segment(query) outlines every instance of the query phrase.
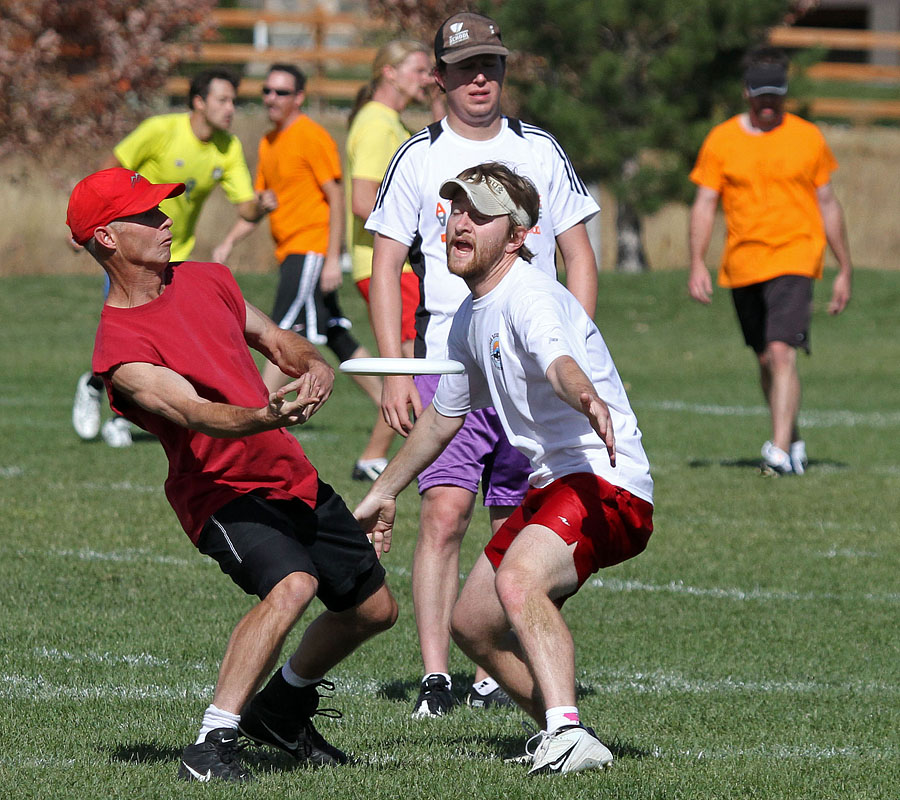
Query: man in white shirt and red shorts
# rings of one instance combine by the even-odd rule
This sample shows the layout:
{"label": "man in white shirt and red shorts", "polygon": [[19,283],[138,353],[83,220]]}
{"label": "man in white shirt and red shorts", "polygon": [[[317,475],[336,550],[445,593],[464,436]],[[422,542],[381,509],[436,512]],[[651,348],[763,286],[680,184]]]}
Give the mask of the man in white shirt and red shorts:
{"label": "man in white shirt and red shorts", "polygon": [[431,406],[425,409],[406,442],[354,513],[380,552],[389,550],[397,495],[450,442],[471,410],[493,405],[508,440],[531,461],[530,487],[523,501],[494,535],[469,575],[451,616],[451,635],[464,652],[497,680],[510,696],[543,727],[528,750],[531,773],[568,772],[609,765],[613,755],[580,720],[575,694],[574,642],[559,609],[597,569],[617,564],[642,552],[652,532],[652,481],[637,422],[616,369],[599,330],[572,294],[551,277],[529,263],[532,255],[524,240],[538,217],[539,195],[533,183],[503,165],[491,162],[465,170],[441,186],[441,196],[452,202],[447,225],[448,268],[464,279],[471,292],[454,315],[447,354],[465,365],[464,374],[442,376]]}

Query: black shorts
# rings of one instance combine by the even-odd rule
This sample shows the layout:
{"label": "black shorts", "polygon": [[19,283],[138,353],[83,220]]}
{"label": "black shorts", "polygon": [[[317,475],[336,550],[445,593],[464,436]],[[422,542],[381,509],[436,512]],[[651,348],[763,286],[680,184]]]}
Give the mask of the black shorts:
{"label": "black shorts", "polygon": [[766,281],[732,290],[732,298],[746,344],[758,354],[763,352],[769,342],[780,341],[810,353],[809,334],[812,303],[813,280],[807,276],[783,275]]}
{"label": "black shorts", "polygon": [[325,256],[315,253],[289,254],[281,264],[279,280],[272,316],[273,321],[282,329],[290,329],[304,336],[317,346],[327,346],[334,351],[339,360],[344,361],[360,346],[350,332],[351,324],[340,308],[336,292],[322,293],[319,283]]}
{"label": "black shorts", "polygon": [[304,572],[318,579],[317,596],[330,611],[340,612],[357,606],[377,591],[384,582],[385,573],[370,542],[340,496],[328,485],[320,481],[315,511],[301,500],[269,500],[251,493],[229,502],[209,518],[198,539],[198,549],[218,562],[222,571],[247,593],[263,598],[285,577],[294,572]]}

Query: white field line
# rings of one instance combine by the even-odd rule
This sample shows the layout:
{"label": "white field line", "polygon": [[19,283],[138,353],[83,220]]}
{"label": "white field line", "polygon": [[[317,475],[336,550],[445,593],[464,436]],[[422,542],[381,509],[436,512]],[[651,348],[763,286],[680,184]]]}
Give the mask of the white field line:
{"label": "white field line", "polygon": [[892,696],[900,694],[900,685],[881,682],[846,681],[842,682],[743,679],[730,676],[720,679],[693,679],[680,674],[659,671],[639,672],[611,669],[595,671],[580,671],[577,683],[600,694],[621,694],[630,692],[661,695],[681,694],[700,695],[723,694],[769,694],[812,695],[834,693],[859,695]]}
{"label": "white field line", "polygon": [[[717,747],[705,749],[692,749],[652,747],[645,756],[656,760],[680,762],[685,761],[752,759],[763,759],[769,761],[825,761],[837,758],[848,761],[896,759],[899,751],[894,747],[878,748],[861,746],[768,744],[754,747]],[[0,756],[0,766],[30,770],[70,770],[74,767],[91,766],[87,761],[51,756],[31,757],[8,754]],[[500,761],[503,755],[474,753],[459,747],[441,749],[441,754],[415,753],[412,766],[427,764],[443,764],[462,760],[475,762]],[[410,755],[398,755],[396,750],[385,752],[352,752],[357,767],[403,767],[412,759]],[[524,774],[525,766],[503,765],[504,769],[521,769]]]}
{"label": "white field line", "polygon": [[85,561],[104,561],[134,563],[153,563],[180,566],[194,566],[198,564],[214,564],[213,560],[201,558],[189,559],[172,556],[161,555],[145,549],[138,548],[113,551],[99,551],[91,549],[84,548],[80,549],[54,549],[46,552],[50,555],[63,558],[74,558]]}
{"label": "white field line", "polygon": [[14,478],[24,476],[24,471],[22,467],[14,465],[10,466],[6,466],[0,467],[0,478]]}
{"label": "white field line", "polygon": [[[150,653],[120,654],[90,651],[82,653],[75,653],[55,648],[39,647],[34,649],[34,655],[38,660],[82,664],[86,663],[93,664],[126,665],[133,668],[146,667],[150,668],[171,666],[172,662],[166,658],[161,658]],[[198,671],[217,671],[218,663],[200,661],[188,666],[190,669]]]}
{"label": "white field line", "polygon": [[[801,410],[799,418],[800,427],[869,427],[880,428],[900,426],[900,411],[874,412],[855,412],[837,409],[838,410]],[[769,410],[762,406],[729,406],[713,404],[698,404],[679,401],[668,400],[638,404],[645,407],[658,410],[691,413],[706,416],[769,416]]]}
{"label": "white field line", "polygon": [[[801,681],[730,677],[716,679],[699,679],[661,670],[639,671],[621,669],[579,670],[578,684],[601,694],[711,695],[772,694],[802,695],[835,694],[866,695],[872,697],[894,697],[900,694],[900,685],[883,682],[848,681],[836,682],[807,680]],[[193,664],[192,669],[205,670],[209,673],[209,681],[192,681],[167,684],[80,683],[75,673],[71,673],[69,683],[55,683],[38,674],[0,674],[0,697],[49,701],[61,699],[173,699],[211,696],[217,668],[211,664]],[[137,656],[93,653],[76,654],[50,650],[36,649],[35,654],[38,660],[68,660],[75,663],[105,663],[114,669],[123,664],[142,666],[172,665],[166,660],[144,653]],[[345,674],[336,669],[329,677],[336,683],[336,695],[370,698],[378,693],[382,683],[378,679]]]}
{"label": "white field line", "polygon": [[598,578],[588,581],[588,586],[612,592],[632,592],[665,593],[726,600],[767,602],[774,601],[801,602],[843,599],[863,599],[868,601],[894,603],[900,602],[900,593],[867,593],[859,595],[853,595],[828,592],[798,592],[779,590],[768,590],[757,588],[748,590],[734,587],[698,587],[687,585],[680,581],[672,581],[666,584],[651,584],[633,580],[624,580],[612,578]]}
{"label": "white field line", "polygon": [[[644,757],[670,762],[714,760],[759,759],[777,761],[823,761],[838,758],[845,760],[883,760],[896,758],[900,750],[891,746],[883,748],[861,746],[768,744],[752,747],[722,747],[691,749],[652,747]],[[480,761],[498,761],[505,757],[498,754],[481,754],[458,748],[443,750],[441,755],[416,753],[415,764],[438,764],[457,760]],[[355,764],[368,767],[403,766],[409,759],[409,755],[399,755],[395,752],[371,752],[367,753],[354,753]],[[504,768],[526,770],[525,766],[504,764]],[[615,770],[615,761],[611,768]]]}

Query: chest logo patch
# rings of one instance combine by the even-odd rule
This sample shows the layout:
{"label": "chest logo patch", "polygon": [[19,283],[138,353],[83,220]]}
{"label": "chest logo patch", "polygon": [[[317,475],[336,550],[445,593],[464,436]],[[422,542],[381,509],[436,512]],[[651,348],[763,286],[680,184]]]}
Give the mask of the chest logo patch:
{"label": "chest logo patch", "polygon": [[502,364],[499,337],[499,333],[493,333],[490,338],[489,347],[490,359],[493,367],[501,371],[502,371]]}

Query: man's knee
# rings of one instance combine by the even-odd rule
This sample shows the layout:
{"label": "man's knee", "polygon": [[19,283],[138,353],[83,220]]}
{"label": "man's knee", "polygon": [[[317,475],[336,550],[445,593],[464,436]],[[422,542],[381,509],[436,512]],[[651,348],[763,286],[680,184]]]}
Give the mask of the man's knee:
{"label": "man's knee", "polygon": [[318,580],[313,576],[304,572],[294,572],[289,574],[276,584],[261,603],[271,610],[283,613],[299,615],[311,601],[315,595],[318,587]]}
{"label": "man's knee", "polygon": [[761,355],[761,361],[772,370],[776,370],[780,368],[791,368],[796,362],[796,348],[792,345],[785,342],[776,340],[768,342],[765,350]]}
{"label": "man's knee", "polygon": [[471,518],[473,502],[471,493],[458,487],[437,486],[429,489],[424,493],[420,519],[420,537],[426,537],[429,541],[443,543],[462,540]]}
{"label": "man's knee", "polygon": [[359,627],[370,633],[378,633],[389,629],[396,623],[399,611],[397,602],[385,583],[376,592],[351,611]]}

